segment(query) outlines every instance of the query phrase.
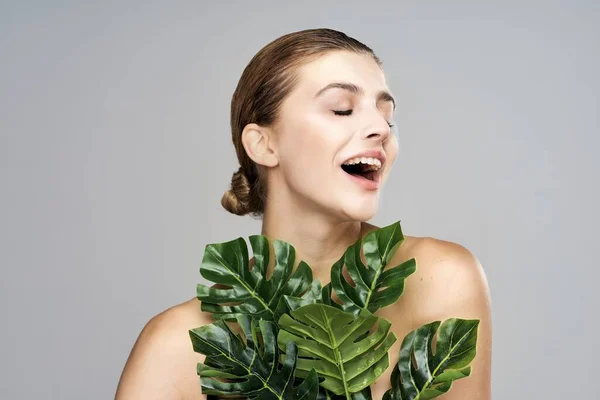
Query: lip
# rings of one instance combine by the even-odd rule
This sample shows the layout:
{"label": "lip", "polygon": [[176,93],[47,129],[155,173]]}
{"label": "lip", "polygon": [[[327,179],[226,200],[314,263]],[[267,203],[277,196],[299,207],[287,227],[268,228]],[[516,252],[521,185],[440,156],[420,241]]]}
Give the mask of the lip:
{"label": "lip", "polygon": [[376,158],[380,160],[382,165],[379,171],[381,171],[386,161],[386,157],[385,153],[381,150],[377,149],[373,149],[371,150],[367,150],[354,155],[347,158],[342,162],[342,164],[348,160],[349,160],[356,157],[371,157]]}
{"label": "lip", "polygon": [[380,189],[381,185],[381,174],[377,174],[373,181],[360,177],[342,172],[350,179],[361,186],[364,189],[368,191],[376,191]]}

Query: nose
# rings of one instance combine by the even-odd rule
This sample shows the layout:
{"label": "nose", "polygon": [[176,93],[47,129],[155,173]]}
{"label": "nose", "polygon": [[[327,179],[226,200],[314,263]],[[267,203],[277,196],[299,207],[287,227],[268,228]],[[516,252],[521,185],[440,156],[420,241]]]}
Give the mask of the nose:
{"label": "nose", "polygon": [[392,133],[392,128],[388,124],[388,122],[379,110],[375,110],[371,115],[369,121],[372,122],[368,126],[364,131],[364,139],[377,139],[382,142],[385,142]]}

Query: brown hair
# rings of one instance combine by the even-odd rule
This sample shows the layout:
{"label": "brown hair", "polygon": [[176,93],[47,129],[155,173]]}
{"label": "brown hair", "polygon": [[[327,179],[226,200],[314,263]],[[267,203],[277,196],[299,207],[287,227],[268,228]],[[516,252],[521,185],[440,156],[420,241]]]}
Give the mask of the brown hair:
{"label": "brown hair", "polygon": [[225,192],[221,200],[222,206],[228,211],[237,215],[249,214],[253,217],[261,217],[264,213],[267,190],[266,172],[264,167],[255,163],[247,154],[241,140],[241,134],[246,124],[253,123],[262,126],[271,126],[277,121],[280,105],[293,89],[297,81],[296,71],[298,67],[311,61],[328,52],[342,50],[371,55],[381,68],[383,64],[371,48],[339,31],[325,28],[317,28],[298,31],[279,37],[262,48],[250,61],[243,71],[231,100],[230,120],[232,139],[240,166],[231,178],[231,188]]}

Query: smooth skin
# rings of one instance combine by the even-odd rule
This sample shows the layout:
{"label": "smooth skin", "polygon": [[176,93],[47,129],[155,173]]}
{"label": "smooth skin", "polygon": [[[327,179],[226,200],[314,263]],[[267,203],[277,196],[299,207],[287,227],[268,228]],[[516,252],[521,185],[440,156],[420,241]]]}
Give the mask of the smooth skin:
{"label": "smooth skin", "polygon": [[[257,163],[268,167],[269,190],[261,234],[291,243],[296,248],[296,267],[300,259],[307,262],[323,285],[329,282],[330,268],[355,240],[378,228],[366,222],[376,214],[381,190],[366,190],[347,177],[341,166],[344,161],[363,150],[380,149],[386,153],[387,161],[383,166],[382,184],[386,181],[399,149],[397,138],[388,125],[393,120],[394,102],[380,93],[389,93],[383,72],[370,56],[340,51],[326,54],[300,68],[298,85],[283,102],[279,122],[270,128],[248,123],[241,136],[248,155]],[[407,236],[392,259],[390,267],[415,257],[418,270],[407,278],[404,292],[396,303],[380,310],[375,314],[389,320],[398,339],[389,351],[390,367],[371,387],[373,399],[380,399],[390,387],[390,377],[403,338],[411,331],[429,322],[451,318],[479,319],[477,354],[472,364],[471,376],[455,381],[451,390],[439,398],[445,400],[491,400],[492,317],[489,287],[481,264],[469,250],[459,244],[428,237]],[[188,330],[213,322],[211,315],[200,310],[200,301],[194,297],[153,317],[142,330],[125,365],[116,393],[116,400],[153,399],[177,400],[204,399],[195,366],[205,357],[193,351]],[[361,90],[355,91],[342,88],[331,88],[314,97],[320,90],[333,82],[350,83]],[[350,109],[352,114],[343,116],[333,112]]]}

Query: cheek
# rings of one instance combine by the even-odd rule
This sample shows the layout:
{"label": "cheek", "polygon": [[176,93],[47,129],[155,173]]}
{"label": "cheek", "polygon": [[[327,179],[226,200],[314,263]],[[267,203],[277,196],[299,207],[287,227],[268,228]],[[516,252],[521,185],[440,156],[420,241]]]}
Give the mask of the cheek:
{"label": "cheek", "polygon": [[285,138],[280,144],[280,163],[284,169],[289,170],[296,168],[303,168],[307,167],[307,163],[313,156],[317,141],[315,136],[308,127],[305,126],[300,129],[296,129],[286,132]]}
{"label": "cheek", "polygon": [[299,161],[298,167],[308,167],[307,163],[317,163],[321,167],[323,163],[330,162],[334,156],[335,138],[335,132],[331,132],[327,125],[317,117],[306,117],[288,124],[284,133],[280,147],[284,153],[282,156],[282,164],[289,164],[290,159]]}
{"label": "cheek", "polygon": [[387,160],[386,161],[386,166],[382,176],[382,181],[387,181],[396,160],[399,149],[399,145],[397,140],[398,139],[394,138],[388,141],[384,146],[384,150],[386,153]]}
{"label": "cheek", "polygon": [[399,144],[398,140],[396,136],[394,136],[388,141],[384,147],[384,151],[386,152],[387,161],[386,162],[391,166],[395,160],[399,151]]}
{"label": "cheek", "polygon": [[323,180],[331,179],[331,172],[333,171],[334,163],[338,150],[341,145],[340,140],[336,138],[335,133],[331,132],[322,125],[306,123],[293,131],[288,131],[282,143],[280,143],[280,164],[284,173],[294,186],[300,186],[305,187],[323,183]]}

